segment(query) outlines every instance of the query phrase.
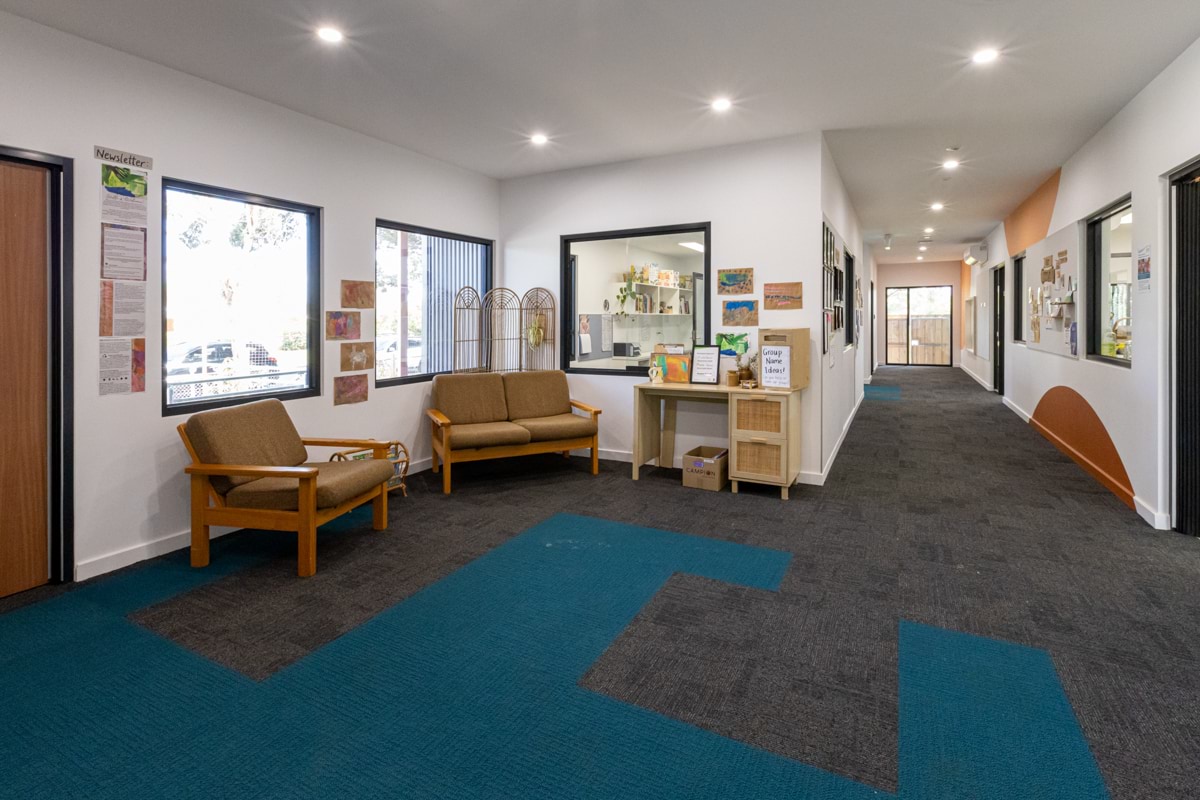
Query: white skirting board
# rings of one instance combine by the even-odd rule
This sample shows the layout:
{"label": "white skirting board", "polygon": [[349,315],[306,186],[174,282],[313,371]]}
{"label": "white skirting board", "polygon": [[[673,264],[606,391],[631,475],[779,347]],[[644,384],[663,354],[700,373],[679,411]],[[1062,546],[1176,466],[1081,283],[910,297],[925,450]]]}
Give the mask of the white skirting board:
{"label": "white skirting board", "polygon": [[960,364],[959,368],[975,380],[986,389],[989,391],[994,391],[994,387],[987,381],[964,366]]}

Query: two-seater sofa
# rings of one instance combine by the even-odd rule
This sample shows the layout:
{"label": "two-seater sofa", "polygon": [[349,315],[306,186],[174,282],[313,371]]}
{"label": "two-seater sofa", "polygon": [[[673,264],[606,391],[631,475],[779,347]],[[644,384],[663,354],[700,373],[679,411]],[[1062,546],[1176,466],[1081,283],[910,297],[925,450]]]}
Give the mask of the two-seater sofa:
{"label": "two-seater sofa", "polygon": [[433,379],[431,407],[427,412],[432,424],[432,465],[435,472],[442,469],[444,494],[451,493],[451,465],[455,463],[561,451],[566,456],[573,449],[591,449],[592,473],[598,474],[598,418],[600,410],[571,399],[565,374],[559,370],[507,373],[467,373],[439,375]]}

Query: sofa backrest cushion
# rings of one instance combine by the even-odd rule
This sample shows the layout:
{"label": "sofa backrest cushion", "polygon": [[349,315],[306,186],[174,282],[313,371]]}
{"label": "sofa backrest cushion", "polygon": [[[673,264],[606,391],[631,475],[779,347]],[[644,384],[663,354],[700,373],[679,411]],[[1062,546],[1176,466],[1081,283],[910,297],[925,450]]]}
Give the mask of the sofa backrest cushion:
{"label": "sofa backrest cushion", "polygon": [[[201,463],[258,466],[297,466],[307,461],[307,451],[283,404],[278,399],[269,399],[195,414],[184,424],[187,436]],[[212,478],[213,489],[223,495],[235,486],[249,482],[254,478],[217,476]]]}
{"label": "sofa backrest cushion", "polygon": [[431,407],[445,415],[453,424],[471,424],[506,421],[508,417],[503,381],[499,373],[461,373],[435,376],[433,380]]}
{"label": "sofa backrest cushion", "polygon": [[503,377],[509,417],[513,420],[552,416],[571,412],[569,389],[565,373],[557,370],[505,373]]}

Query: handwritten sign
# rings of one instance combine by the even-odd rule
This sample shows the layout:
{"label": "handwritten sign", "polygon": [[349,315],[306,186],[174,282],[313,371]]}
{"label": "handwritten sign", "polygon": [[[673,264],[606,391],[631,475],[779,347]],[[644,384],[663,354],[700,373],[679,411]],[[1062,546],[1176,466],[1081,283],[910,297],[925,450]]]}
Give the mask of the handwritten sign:
{"label": "handwritten sign", "polygon": [[791,359],[790,346],[784,345],[766,345],[761,348],[760,381],[763,388],[791,388]]}

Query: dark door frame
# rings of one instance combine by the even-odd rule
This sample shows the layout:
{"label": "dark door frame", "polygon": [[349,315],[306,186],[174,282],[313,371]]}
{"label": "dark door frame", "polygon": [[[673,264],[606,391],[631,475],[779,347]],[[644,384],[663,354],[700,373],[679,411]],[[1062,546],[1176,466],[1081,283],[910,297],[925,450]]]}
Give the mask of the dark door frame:
{"label": "dark door frame", "polygon": [[1004,308],[1005,298],[1005,265],[1002,263],[992,271],[993,281],[993,388],[996,393],[1004,396],[1004,376],[1005,312]]}
{"label": "dark door frame", "polygon": [[70,582],[74,579],[73,372],[73,182],[74,159],[35,151],[0,145],[0,160],[47,169],[50,174],[50,275],[49,322],[50,326],[49,447],[50,482],[49,557],[50,581],[54,583]]}
{"label": "dark door frame", "polygon": [[[921,286],[884,286],[885,298],[885,364],[889,366],[916,366],[953,367],[954,337],[954,298],[953,285],[925,285]],[[950,320],[949,363],[944,365],[940,364],[923,364],[917,365],[911,364],[911,357],[908,363],[900,364],[894,364],[888,360],[887,351],[887,333],[886,329],[887,315],[886,295],[888,291],[904,289],[910,293],[912,289],[928,289],[931,288],[947,288],[951,291]],[[906,330],[908,334],[906,338],[906,348],[911,347],[911,299],[906,305]]]}
{"label": "dark door frame", "polygon": [[[1171,176],[1169,209],[1171,258],[1164,287],[1169,291],[1169,324],[1168,328],[1170,383],[1169,519],[1172,529],[1190,535],[1200,535],[1200,494],[1195,486],[1200,470],[1200,393],[1195,378],[1200,372],[1200,347],[1196,345],[1197,326],[1195,311],[1200,305],[1200,280],[1197,276],[1200,263],[1200,220],[1192,220],[1188,231],[1182,231],[1183,215],[1189,211],[1200,216],[1200,200],[1190,197],[1186,207],[1181,204],[1181,189],[1185,186],[1191,188],[1200,183],[1200,162],[1193,163]],[[1180,243],[1181,233],[1190,245],[1186,253]]]}
{"label": "dark door frame", "polygon": [[871,279],[870,284],[869,300],[870,306],[870,324],[869,328],[870,348],[870,355],[869,374],[873,375],[876,369],[875,352],[875,347],[877,335],[876,310],[875,281]]}

